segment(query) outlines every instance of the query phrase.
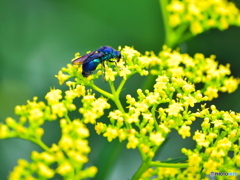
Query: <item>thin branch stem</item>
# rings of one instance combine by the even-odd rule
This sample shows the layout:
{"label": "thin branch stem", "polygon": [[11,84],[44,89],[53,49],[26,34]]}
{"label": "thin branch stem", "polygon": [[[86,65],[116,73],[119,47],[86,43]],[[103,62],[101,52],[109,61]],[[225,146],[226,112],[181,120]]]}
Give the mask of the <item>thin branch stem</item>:
{"label": "thin branch stem", "polygon": [[112,99],[113,101],[113,95],[109,93],[106,91],[105,91],[97,86],[93,84],[89,85],[95,90],[97,91],[106,97]]}
{"label": "thin branch stem", "polygon": [[151,162],[150,161],[149,166],[154,167],[163,167],[178,168],[187,168],[188,167],[188,163],[168,163],[154,162],[155,161]]}
{"label": "thin branch stem", "polygon": [[110,99],[112,99],[118,108],[121,112],[125,112],[123,107],[119,99],[120,94],[121,90],[121,89],[118,88],[117,92],[112,81],[109,81],[109,85],[112,92],[112,96],[114,96]]}

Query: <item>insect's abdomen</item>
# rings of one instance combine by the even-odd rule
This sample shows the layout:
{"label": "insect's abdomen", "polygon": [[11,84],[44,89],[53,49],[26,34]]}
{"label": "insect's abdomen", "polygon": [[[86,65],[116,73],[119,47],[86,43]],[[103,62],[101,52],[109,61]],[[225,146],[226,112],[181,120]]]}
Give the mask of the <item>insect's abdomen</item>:
{"label": "insect's abdomen", "polygon": [[82,69],[82,74],[84,77],[88,77],[91,73],[92,75],[92,73],[97,67],[101,62],[101,60],[99,59],[95,59],[87,63],[83,64]]}

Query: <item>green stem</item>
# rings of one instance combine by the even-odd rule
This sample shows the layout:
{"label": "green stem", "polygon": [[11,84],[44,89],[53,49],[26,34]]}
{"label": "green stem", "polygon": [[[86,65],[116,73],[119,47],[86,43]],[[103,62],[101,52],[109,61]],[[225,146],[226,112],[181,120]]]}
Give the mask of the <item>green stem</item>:
{"label": "green stem", "polygon": [[141,176],[148,168],[153,167],[162,167],[177,168],[186,168],[188,167],[188,163],[169,163],[153,162],[154,161],[149,162],[149,160],[142,162],[141,166],[139,168],[131,180],[138,180]]}
{"label": "green stem", "polygon": [[69,117],[67,111],[64,116],[65,118],[68,122],[69,123],[71,123],[71,121]]}
{"label": "green stem", "polygon": [[132,178],[131,180],[139,180],[139,179],[144,172],[149,168],[149,163],[143,162],[142,162],[141,166],[139,168]]}
{"label": "green stem", "polygon": [[166,163],[156,162],[152,162],[148,164],[150,165],[148,166],[157,167],[162,167],[177,168],[187,168],[188,167],[188,163]]}
{"label": "green stem", "polygon": [[112,99],[113,101],[113,97],[114,98],[112,94],[111,94],[106,91],[105,91],[97,86],[93,84],[89,85],[95,90],[97,91],[106,97]]}
{"label": "green stem", "polygon": [[161,12],[162,12],[163,22],[164,29],[165,33],[165,40],[164,44],[165,44],[169,47],[173,48],[178,44],[186,40],[191,38],[192,36],[192,35],[189,31],[187,34],[186,30],[188,29],[189,25],[190,24],[182,24],[173,29],[169,24],[169,13],[167,10],[168,0],[159,0]]}
{"label": "green stem", "polygon": [[119,96],[121,92],[123,87],[125,84],[127,80],[126,79],[122,79],[121,83],[120,83],[116,92]]}
{"label": "green stem", "polygon": [[123,87],[124,83],[122,85],[122,82],[119,86],[117,92],[112,81],[109,81],[109,85],[112,92],[112,96],[114,97],[111,98],[114,102],[119,110],[124,113],[125,112],[123,107],[121,103],[119,98],[121,90],[120,85]]}
{"label": "green stem", "polygon": [[157,106],[155,105],[154,105],[151,110],[152,115],[154,119],[154,124],[157,131],[160,131],[160,129],[158,125],[158,123],[156,119],[156,110]]}
{"label": "green stem", "polygon": [[44,144],[41,139],[36,139],[38,140],[33,141],[34,143],[40,146],[43,150],[48,151],[49,151],[49,147]]}
{"label": "green stem", "polygon": [[162,13],[163,21],[163,25],[165,33],[165,41],[164,45],[165,43],[168,47],[172,47],[176,44],[174,42],[175,36],[175,35],[172,31],[171,27],[169,25],[169,13],[167,11],[168,0],[159,0],[160,8]]}
{"label": "green stem", "polygon": [[[117,92],[112,81],[109,81],[109,85],[112,92],[113,97],[112,99],[119,110],[123,113],[125,113],[125,111],[119,98],[120,97],[120,93],[123,87],[126,82],[127,81],[123,79],[120,84],[117,90]],[[131,124],[127,123],[126,122],[126,126],[128,129],[132,129],[132,128]]]}

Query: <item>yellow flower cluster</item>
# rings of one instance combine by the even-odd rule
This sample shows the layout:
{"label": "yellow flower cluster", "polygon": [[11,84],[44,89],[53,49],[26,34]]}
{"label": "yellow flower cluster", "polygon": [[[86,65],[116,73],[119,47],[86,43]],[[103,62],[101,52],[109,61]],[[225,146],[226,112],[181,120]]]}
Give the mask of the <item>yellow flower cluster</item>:
{"label": "yellow flower cluster", "polygon": [[[215,171],[232,171],[239,167],[239,147],[234,143],[239,143],[239,123],[240,115],[234,112],[228,112],[218,111],[214,105],[209,109],[202,105],[202,109],[196,112],[194,108],[196,104],[211,100],[217,97],[219,92],[226,92],[230,93],[236,90],[240,81],[230,76],[230,66],[219,65],[215,60],[215,56],[206,57],[202,54],[195,54],[193,58],[186,54],[182,54],[178,51],[173,51],[165,46],[162,51],[157,55],[152,52],[147,52],[143,55],[134,49],[129,47],[122,48],[121,52],[124,58],[116,66],[112,63],[106,64],[104,70],[99,66],[96,73],[86,78],[81,75],[82,68],[75,65],[68,65],[59,72],[57,76],[60,84],[66,83],[69,89],[64,93],[59,89],[53,89],[45,95],[46,103],[37,101],[37,97],[32,101],[28,101],[27,105],[17,106],[14,112],[21,117],[18,121],[11,118],[6,118],[6,124],[0,124],[0,138],[19,137],[30,140],[39,145],[46,151],[42,153],[32,153],[33,164],[22,160],[12,174],[13,178],[26,169],[36,168],[39,177],[51,178],[58,174],[64,177],[77,177],[77,179],[94,176],[97,170],[94,166],[82,171],[82,165],[88,161],[87,155],[90,150],[86,138],[90,135],[84,124],[94,124],[97,134],[102,134],[109,141],[118,138],[120,142],[127,141],[126,147],[139,150],[143,160],[147,165],[143,166],[142,177],[149,177],[155,175],[160,178],[170,178],[183,179],[190,178],[204,179],[203,173],[208,174],[210,170]],[[202,129],[193,133],[193,138],[197,144],[194,150],[183,149],[182,151],[188,158],[188,162],[182,163],[168,163],[156,162],[152,160],[158,149],[165,141],[167,136],[172,130],[176,130],[183,139],[191,136],[191,124],[198,118],[203,118]],[[125,84],[135,73],[141,76],[156,76],[154,83],[148,90],[137,89],[135,95],[128,94],[124,99],[127,108],[124,108],[120,99],[120,94]],[[60,141],[49,148],[40,140],[44,131],[40,126],[46,121],[60,120],[62,135]],[[95,84],[95,80],[104,74],[104,79],[109,82],[110,92],[106,91]],[[79,119],[71,120],[69,116],[69,111],[76,111],[80,114]],[[53,163],[58,163],[57,168],[52,170],[49,166]],[[78,97],[81,107],[77,108],[74,102]],[[114,83],[117,76],[121,77],[117,87]],[[229,160],[229,162],[225,169],[219,166]],[[230,152],[234,154],[232,158],[227,156]],[[109,101],[113,101],[115,106],[110,105]],[[98,121],[102,117],[107,119],[103,121]],[[175,168],[171,174],[169,168]],[[187,168],[182,171],[178,168]],[[97,97],[97,92],[102,95]],[[198,83],[204,85],[198,87]],[[112,107],[117,107],[108,111]],[[180,170],[184,173],[179,174]]]}
{"label": "yellow flower cluster", "polygon": [[217,28],[221,30],[227,29],[231,25],[240,26],[240,12],[237,7],[233,3],[226,0],[207,0],[209,1],[203,0],[187,0],[183,1],[179,0],[170,0],[170,1],[167,7],[167,10],[169,14],[169,24],[174,28],[178,26],[188,26],[191,33],[194,34],[198,34],[211,28]]}
{"label": "yellow flower cluster", "polygon": [[104,109],[109,109],[110,107],[110,103],[109,105],[106,99],[102,97],[98,98],[95,98],[93,94],[89,95],[85,95],[82,100],[83,105],[79,110],[79,112],[83,115],[83,119],[84,123],[88,123],[95,124],[97,119],[103,115],[104,115]]}
{"label": "yellow flower cluster", "polygon": [[[87,163],[88,161],[87,155],[90,151],[86,138],[89,136],[89,132],[85,125],[77,119],[70,123],[68,123],[66,119],[61,119],[60,121],[62,129],[62,136],[58,144],[53,144],[52,147],[45,151],[40,153],[33,150],[31,157],[32,161],[31,164],[24,160],[20,159],[18,162],[18,166],[15,167],[13,172],[10,175],[10,180],[23,179],[28,179],[32,180],[39,179],[49,179],[54,178],[57,174],[61,175],[65,179],[85,179],[90,177],[94,177],[97,172],[97,168],[93,166],[88,168],[82,169],[83,164]],[[57,167],[55,169],[51,168],[55,166]]]}
{"label": "yellow flower cluster", "polygon": [[[83,115],[83,121],[86,123],[96,123],[95,129],[98,134],[102,134],[110,141],[117,138],[121,141],[127,140],[126,148],[139,149],[143,159],[152,159],[154,156],[158,147],[165,141],[166,137],[172,129],[176,129],[183,139],[191,136],[191,123],[200,117],[204,118],[203,127],[203,131],[195,131],[193,138],[197,143],[197,147],[195,154],[189,150],[182,151],[188,156],[188,167],[183,174],[178,175],[179,169],[173,169],[177,172],[171,175],[167,173],[169,171],[162,171],[159,177],[173,177],[178,178],[195,177],[200,179],[201,168],[205,168],[208,164],[206,157],[199,153],[199,147],[206,148],[213,144],[211,140],[218,137],[218,133],[222,132],[223,123],[218,116],[210,123],[203,117],[203,113],[207,113],[207,109],[197,112],[192,112],[192,108],[197,103],[211,100],[217,97],[219,91],[231,93],[237,89],[239,81],[232,77],[228,77],[230,74],[230,65],[223,66],[218,64],[215,60],[215,56],[206,57],[202,54],[198,53],[191,57],[189,55],[180,53],[164,46],[162,51],[157,56],[152,52],[147,52],[144,56],[134,49],[127,46],[120,50],[125,59],[119,62],[116,67],[106,66],[105,75],[105,80],[109,81],[111,93],[105,91],[95,86],[93,80],[99,77],[102,73],[97,73],[92,75],[88,78],[83,78],[79,72],[81,68],[74,66],[69,66],[64,70],[69,78],[76,77],[76,84],[84,84],[99,92],[104,96],[112,100],[118,108],[109,112],[109,123],[97,122],[95,121],[104,114],[103,110],[111,107],[105,98],[97,98],[92,94],[85,95],[82,100],[83,105],[79,112]],[[153,86],[153,91],[137,89],[136,94],[136,98],[129,94],[126,97],[127,109],[121,108],[121,103],[118,99],[122,86],[132,75],[137,73],[144,77],[149,74],[156,75],[157,77]],[[116,79],[116,75],[122,77],[119,87],[115,89],[112,82]],[[226,155],[232,144],[224,139],[219,139],[221,144],[225,143],[228,147],[222,155]],[[145,175],[155,175],[161,168],[152,169],[146,170]],[[236,131],[229,133],[231,137],[239,138]],[[197,89],[195,85],[199,83],[205,84],[201,89]],[[212,129],[214,125],[213,132],[208,134],[205,130],[207,127]],[[236,118],[230,122],[235,122],[236,127]],[[229,112],[225,112],[226,118]],[[204,173],[210,173],[206,169]],[[230,142],[235,141],[231,138]],[[237,155],[233,158],[237,159]],[[218,141],[214,140],[215,144]],[[215,162],[212,158],[211,161]]]}
{"label": "yellow flower cluster", "polygon": [[[71,111],[76,110],[76,106],[73,104],[73,100],[78,97],[82,96],[86,99],[85,92],[86,94],[85,86],[75,84],[71,82],[67,82],[69,90],[65,91],[65,96],[60,89],[52,89],[46,94],[45,98],[47,102],[40,101],[38,102],[35,96],[32,101],[28,101],[26,105],[16,106],[15,113],[20,116],[18,121],[10,117],[6,119],[6,124],[0,124],[0,138],[2,139],[14,137],[18,137],[29,140],[37,144],[45,150],[41,153],[33,152],[31,157],[32,161],[31,164],[24,160],[19,160],[18,166],[15,167],[13,172],[10,175],[10,179],[41,179],[52,178],[57,174],[58,174],[67,179],[83,179],[95,176],[97,169],[96,167],[90,167],[82,170],[82,166],[89,161],[88,160],[87,156],[90,151],[86,138],[89,136],[89,131],[81,121],[77,119],[72,121],[69,120],[68,112]],[[41,127],[45,121],[50,121],[59,119],[64,118],[60,120],[62,132],[62,136],[58,144],[53,144],[51,148],[49,148],[42,142],[41,138],[44,132],[43,128]],[[95,100],[92,104],[96,107],[104,102]],[[50,168],[51,165],[56,163],[59,165],[54,169]],[[95,109],[95,110],[102,114],[101,108]],[[36,174],[36,178],[33,174]]]}

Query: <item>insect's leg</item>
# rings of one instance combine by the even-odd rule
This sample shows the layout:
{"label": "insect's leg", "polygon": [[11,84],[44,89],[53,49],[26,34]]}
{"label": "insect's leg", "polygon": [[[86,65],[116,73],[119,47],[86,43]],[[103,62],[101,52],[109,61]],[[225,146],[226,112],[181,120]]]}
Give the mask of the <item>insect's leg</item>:
{"label": "insect's leg", "polygon": [[105,75],[105,66],[104,61],[101,62],[102,66],[102,70],[104,79],[106,82]]}
{"label": "insect's leg", "polygon": [[118,62],[115,60],[107,60],[110,62]]}
{"label": "insect's leg", "polygon": [[107,60],[110,62],[114,62],[115,64],[116,67],[117,65],[117,61],[115,60]]}
{"label": "insect's leg", "polygon": [[126,67],[126,60],[122,54],[122,58],[124,61]]}

